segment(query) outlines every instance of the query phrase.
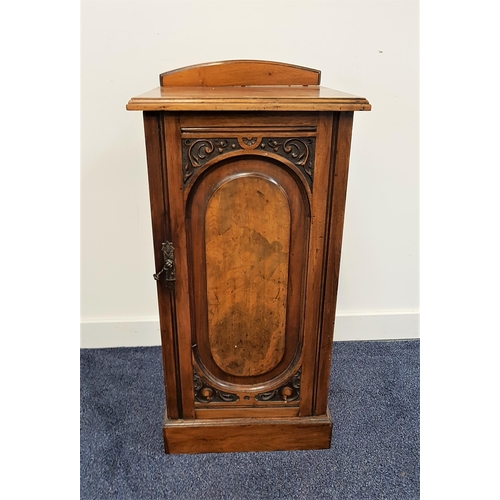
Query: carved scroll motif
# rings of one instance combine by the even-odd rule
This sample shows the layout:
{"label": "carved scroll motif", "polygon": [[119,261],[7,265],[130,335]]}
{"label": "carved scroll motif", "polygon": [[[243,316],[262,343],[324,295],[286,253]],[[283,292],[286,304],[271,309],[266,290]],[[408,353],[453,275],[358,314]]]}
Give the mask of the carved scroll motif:
{"label": "carved scroll motif", "polygon": [[185,186],[195,170],[201,168],[208,162],[219,156],[225,155],[235,151],[271,151],[293,163],[302,173],[312,191],[315,154],[315,137],[287,138],[253,137],[241,136],[232,138],[214,139],[183,139],[182,144],[183,180]]}
{"label": "carved scroll motif", "polygon": [[204,403],[219,402],[235,402],[239,400],[239,396],[235,394],[227,393],[213,388],[207,384],[205,384],[198,374],[195,372],[193,373],[194,381],[194,397],[196,402]]}
{"label": "carved scroll motif", "polygon": [[256,401],[279,401],[290,402],[298,400],[300,396],[301,368],[300,368],[294,376],[285,384],[279,388],[272,391],[261,393],[255,396]]}
{"label": "carved scroll motif", "polygon": [[313,176],[313,171],[315,148],[315,138],[291,138],[289,139],[268,139],[266,143],[262,142],[261,146],[264,150],[267,147],[271,149],[276,153],[288,159],[300,169],[304,175],[312,190]]}
{"label": "carved scroll motif", "polygon": [[241,149],[236,139],[186,139],[182,141],[182,159],[183,163],[184,185],[194,172],[194,168],[200,168],[213,158],[234,149]]}

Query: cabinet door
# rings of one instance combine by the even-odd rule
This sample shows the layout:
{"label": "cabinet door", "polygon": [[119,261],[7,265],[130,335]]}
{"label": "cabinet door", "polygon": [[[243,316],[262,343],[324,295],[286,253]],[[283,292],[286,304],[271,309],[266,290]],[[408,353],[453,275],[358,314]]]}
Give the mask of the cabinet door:
{"label": "cabinet door", "polygon": [[176,265],[175,300],[176,342],[174,343],[183,418],[201,418],[287,416],[311,414],[316,380],[316,364],[324,253],[331,132],[328,120],[298,113],[291,116],[275,114],[221,116],[165,115],[166,165],[169,191],[165,193],[168,205]]}
{"label": "cabinet door", "polygon": [[[187,204],[187,230],[191,274],[192,306],[194,310],[194,332],[193,360],[195,385],[195,404],[201,408],[214,403],[262,407],[287,402],[289,407],[299,396],[298,390],[304,309],[304,288],[310,213],[307,198],[296,179],[278,164],[262,156],[251,155],[235,157],[211,169],[193,185]],[[292,386],[284,393],[280,386],[287,383]],[[295,388],[290,380],[295,377]]]}

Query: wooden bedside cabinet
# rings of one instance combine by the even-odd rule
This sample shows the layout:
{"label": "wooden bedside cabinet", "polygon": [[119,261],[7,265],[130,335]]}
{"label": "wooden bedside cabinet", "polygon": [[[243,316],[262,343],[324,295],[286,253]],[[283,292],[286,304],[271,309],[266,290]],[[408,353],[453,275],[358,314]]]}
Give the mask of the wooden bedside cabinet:
{"label": "wooden bedside cabinet", "polygon": [[320,71],[268,61],[227,61],[184,68],[161,74],[159,88],[130,100],[126,109],[143,111],[149,181],[166,397],[166,412],[163,430],[166,453],[190,453],[315,449],[330,447],[332,424],[327,401],[353,112],[371,109],[366,99],[319,86]]}

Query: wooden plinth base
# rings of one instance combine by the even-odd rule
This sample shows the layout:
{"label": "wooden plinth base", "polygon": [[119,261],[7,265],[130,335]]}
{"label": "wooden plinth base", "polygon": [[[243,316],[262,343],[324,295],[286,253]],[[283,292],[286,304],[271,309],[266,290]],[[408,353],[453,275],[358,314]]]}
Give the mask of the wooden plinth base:
{"label": "wooden plinth base", "polygon": [[227,452],[248,452],[289,450],[328,449],[330,445],[332,429],[332,418],[328,415],[309,417],[271,418],[199,419],[193,420],[165,420],[163,429],[165,452],[171,454],[216,453]]}

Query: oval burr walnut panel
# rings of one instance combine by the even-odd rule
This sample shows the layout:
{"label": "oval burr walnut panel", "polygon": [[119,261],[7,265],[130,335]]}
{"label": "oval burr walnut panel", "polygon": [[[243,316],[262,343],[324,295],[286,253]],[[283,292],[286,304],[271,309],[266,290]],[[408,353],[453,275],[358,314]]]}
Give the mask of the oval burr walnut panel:
{"label": "oval burr walnut panel", "polygon": [[194,326],[193,353],[199,375],[219,391],[236,392],[245,385],[246,390],[262,392],[273,389],[296,372],[300,360],[305,297],[300,292],[305,284],[310,212],[308,197],[303,183],[290,168],[273,159],[251,154],[221,161],[211,166],[196,179],[187,199],[187,233],[190,252],[191,282]]}
{"label": "oval burr walnut panel", "polygon": [[278,185],[268,178],[253,174],[231,177],[218,187],[208,202],[205,218],[205,240],[208,314],[208,336],[211,354],[215,362],[224,372],[239,376],[252,376],[267,373],[280,362],[284,354],[290,230],[290,212],[286,195]]}

